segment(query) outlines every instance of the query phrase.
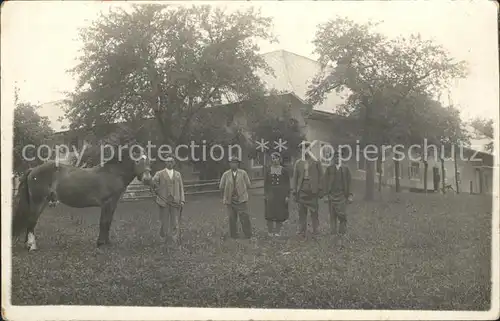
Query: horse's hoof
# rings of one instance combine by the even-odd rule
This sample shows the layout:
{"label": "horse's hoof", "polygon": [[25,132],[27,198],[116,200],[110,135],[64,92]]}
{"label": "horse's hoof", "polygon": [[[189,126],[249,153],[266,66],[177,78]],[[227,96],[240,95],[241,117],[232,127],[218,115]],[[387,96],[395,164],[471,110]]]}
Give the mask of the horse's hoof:
{"label": "horse's hoof", "polygon": [[38,249],[36,245],[32,244],[33,245],[25,244],[25,246],[28,250],[30,252],[34,251]]}

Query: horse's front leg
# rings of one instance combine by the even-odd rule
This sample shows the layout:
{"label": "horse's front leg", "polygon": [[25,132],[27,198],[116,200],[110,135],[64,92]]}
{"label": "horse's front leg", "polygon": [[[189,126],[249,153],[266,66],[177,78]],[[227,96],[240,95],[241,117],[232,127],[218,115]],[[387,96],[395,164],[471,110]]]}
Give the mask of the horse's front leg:
{"label": "horse's front leg", "polygon": [[26,235],[25,244],[29,251],[33,251],[38,249],[38,248],[35,235],[34,230],[37,224],[37,222],[41,214],[45,209],[48,203],[48,200],[44,200],[44,201],[33,209],[34,212],[30,215],[29,215],[26,227],[27,227],[26,231]]}
{"label": "horse's front leg", "polygon": [[97,247],[99,247],[106,244],[110,244],[109,233],[115,210],[118,202],[118,198],[113,198],[104,203],[101,207],[101,212],[99,228],[99,234],[97,242]]}

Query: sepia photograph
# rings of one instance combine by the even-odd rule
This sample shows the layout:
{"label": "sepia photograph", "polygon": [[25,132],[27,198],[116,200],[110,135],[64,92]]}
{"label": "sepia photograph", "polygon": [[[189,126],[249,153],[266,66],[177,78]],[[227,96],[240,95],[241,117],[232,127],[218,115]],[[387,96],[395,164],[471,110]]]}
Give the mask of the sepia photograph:
{"label": "sepia photograph", "polygon": [[500,317],[498,124],[500,111],[499,10],[497,1],[31,1],[11,0],[1,3],[2,319],[11,320],[494,320]]}

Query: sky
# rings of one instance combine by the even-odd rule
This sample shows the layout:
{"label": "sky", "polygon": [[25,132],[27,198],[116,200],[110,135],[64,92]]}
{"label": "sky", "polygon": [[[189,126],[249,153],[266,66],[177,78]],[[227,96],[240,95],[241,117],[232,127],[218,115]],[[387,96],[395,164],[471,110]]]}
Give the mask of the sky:
{"label": "sky", "polygon": [[[177,2],[181,4],[212,4],[226,7],[230,10],[242,9],[249,6],[260,7],[263,15],[272,17],[274,22],[273,32],[280,42],[276,44],[260,43],[261,53],[282,49],[314,59],[312,40],[315,35],[317,25],[339,16],[347,17],[359,22],[374,21],[384,21],[378,29],[389,37],[405,36],[418,33],[424,38],[431,39],[445,47],[455,59],[468,61],[470,73],[467,78],[455,82],[451,90],[443,93],[443,99],[446,103],[449,96],[452,103],[460,107],[464,119],[479,116],[497,119],[499,105],[497,15],[495,2],[486,0],[458,1],[433,0],[433,1],[262,1]],[[9,1],[3,4],[1,13],[2,69],[2,106],[13,106],[14,88],[15,84],[19,86],[21,100],[37,103],[44,103],[64,98],[64,92],[74,89],[75,81],[66,71],[76,65],[78,52],[81,44],[78,40],[78,29],[89,25],[92,20],[97,18],[100,11],[106,11],[113,6],[128,6],[131,2],[113,1]],[[51,107],[40,112],[54,120],[55,107]]]}

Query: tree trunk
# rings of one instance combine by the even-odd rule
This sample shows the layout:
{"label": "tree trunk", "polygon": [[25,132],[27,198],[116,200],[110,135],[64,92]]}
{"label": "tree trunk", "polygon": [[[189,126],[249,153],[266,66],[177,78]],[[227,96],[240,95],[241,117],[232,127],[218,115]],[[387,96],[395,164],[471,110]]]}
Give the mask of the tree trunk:
{"label": "tree trunk", "polygon": [[457,146],[454,146],[454,167],[455,175],[456,193],[459,194],[460,192],[459,188],[460,189],[458,169],[457,158]]}
{"label": "tree trunk", "polygon": [[426,161],[424,161],[424,190],[426,195],[428,192],[428,179],[427,175],[428,171],[428,162]]}
{"label": "tree trunk", "polygon": [[374,161],[368,160],[366,160],[366,177],[365,179],[366,183],[365,188],[366,186],[365,195],[365,199],[366,201],[370,201],[374,199],[374,195],[375,181]]}
{"label": "tree trunk", "polygon": [[[156,93],[149,102],[155,118],[156,119],[157,127],[162,140],[161,141],[162,144],[170,144],[173,149],[175,147],[175,143],[173,139],[173,136],[171,123],[171,119],[164,119],[164,113],[162,113],[160,104],[161,104],[160,98]],[[151,85],[155,88],[155,92],[157,92],[156,87],[154,87],[154,83],[152,81]]]}
{"label": "tree trunk", "polygon": [[[383,161],[383,156],[381,152],[380,152],[378,156],[379,157],[377,161],[376,162],[376,172],[378,176],[378,192],[380,193],[382,190],[382,176],[383,164],[382,159]],[[381,146],[379,146],[379,151],[382,151]]]}
{"label": "tree trunk", "polygon": [[[373,124],[371,119],[372,109],[374,107],[369,105],[367,97],[363,97],[363,104],[365,108],[364,126],[362,143],[363,141],[363,151],[365,151],[366,146],[371,144],[374,140],[372,129]],[[373,161],[366,160],[366,165],[365,188],[365,200],[370,201],[374,199],[375,178],[374,167],[375,167]],[[362,158],[366,159],[365,157]]]}
{"label": "tree trunk", "polygon": [[[172,144],[173,142],[171,134],[167,127],[166,123],[164,121],[161,117],[161,116],[156,115],[157,124],[161,134],[162,144]],[[176,146],[171,146],[172,148]]]}
{"label": "tree trunk", "polygon": [[445,183],[446,179],[445,175],[446,177],[444,162],[444,158],[441,158],[441,164],[442,180],[442,191],[444,195],[446,192],[446,188]]}
{"label": "tree trunk", "polygon": [[394,160],[394,169],[395,181],[396,191],[398,194],[401,190],[400,185],[400,178],[399,180],[400,174],[400,161],[398,160]]}

